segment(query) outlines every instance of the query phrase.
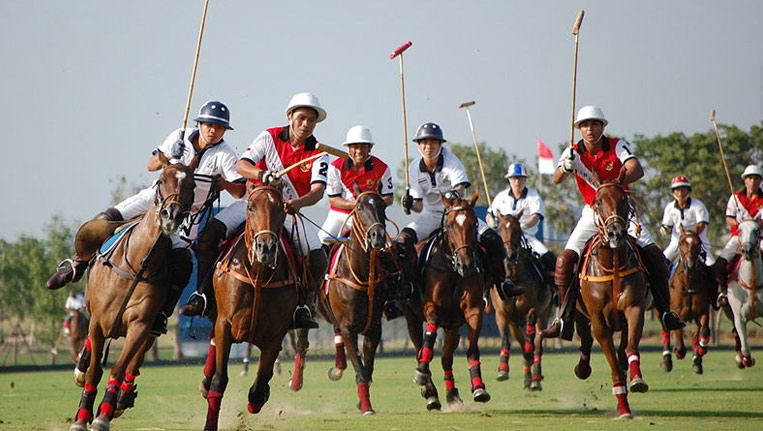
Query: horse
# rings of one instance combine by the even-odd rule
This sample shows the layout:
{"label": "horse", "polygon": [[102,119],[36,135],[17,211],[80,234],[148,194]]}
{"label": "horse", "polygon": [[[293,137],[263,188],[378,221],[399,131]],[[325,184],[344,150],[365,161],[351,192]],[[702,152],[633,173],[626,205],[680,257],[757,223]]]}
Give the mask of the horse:
{"label": "horse", "polygon": [[[629,370],[630,392],[647,392],[648,386],[642,376],[640,367],[639,344],[643,330],[647,291],[645,271],[635,244],[628,236],[628,228],[631,211],[626,192],[620,184],[626,171],[622,170],[618,180],[598,184],[593,205],[598,232],[586,246],[579,271],[580,293],[575,320],[576,328],[581,340],[580,357],[574,371],[578,378],[585,379],[591,375],[590,357],[593,340],[591,329],[603,352],[610,367],[613,385],[613,394],[617,397],[619,419],[633,419],[627,398],[628,390],[625,385],[625,368]],[[613,332],[621,332],[620,346],[616,351],[613,341]]]}
{"label": "horse", "polygon": [[[92,430],[103,431],[109,429],[111,420],[133,405],[136,394],[135,378],[143,361],[145,352],[151,347],[155,338],[151,333],[152,325],[168,293],[166,259],[171,249],[171,235],[176,231],[192,206],[195,186],[192,168],[181,164],[172,164],[163,169],[157,182],[155,198],[142,220],[125,233],[108,254],[98,256],[89,269],[86,293],[86,308],[91,317],[84,353],[75,372],[75,382],[84,389],[71,431],[87,431],[87,423],[92,420]],[[103,373],[101,360],[105,339],[126,337],[122,352],[110,371],[108,383],[97,417],[93,420],[93,407],[98,385]]]}
{"label": "horse", "polygon": [[88,333],[89,320],[86,314],[80,310],[71,310],[72,318],[70,324],[70,331],[69,336],[72,348],[72,355],[75,365],[78,361],[83,348],[84,348]]}
{"label": "horse", "polygon": [[496,323],[501,337],[501,346],[498,381],[504,381],[509,378],[510,332],[519,345],[524,357],[524,390],[541,391],[542,369],[543,339],[535,335],[547,325],[552,303],[552,293],[545,279],[540,266],[524,236],[519,221],[522,215],[523,210],[517,216],[497,214],[499,233],[503,241],[507,254],[505,261],[506,273],[512,282],[516,285],[524,287],[526,293],[504,300],[495,288],[491,290],[491,299],[495,312]]}
{"label": "horse", "polygon": [[428,410],[439,410],[441,405],[436,388],[432,381],[430,369],[438,327],[442,327],[444,331],[441,362],[443,370],[446,389],[446,399],[449,406],[456,407],[463,403],[456,388],[452,368],[454,352],[460,340],[459,330],[462,325],[467,324],[467,355],[473,401],[486,403],[490,398],[481,376],[480,357],[478,342],[482,323],[486,292],[489,285],[486,275],[483,253],[478,242],[478,222],[473,207],[480,194],[476,193],[469,199],[441,197],[445,207],[440,231],[419,246],[422,256],[423,314],[427,323],[423,345],[417,355],[418,364],[414,373],[414,382],[421,386],[421,394],[426,400]]}
{"label": "horse", "polygon": [[[714,279],[704,263],[705,255],[701,240],[696,232],[689,230],[684,230],[683,226],[679,225],[680,236],[679,241],[679,256],[676,263],[676,267],[669,281],[670,293],[670,307],[678,313],[682,320],[687,322],[694,321],[696,325],[692,335],[692,348],[694,352],[692,360],[692,371],[696,374],[703,374],[702,358],[707,352],[710,339],[710,307],[716,288]],[[684,359],[687,350],[683,338],[683,328],[669,332],[662,330],[663,344],[662,362],[661,367],[666,372],[672,371],[671,334],[674,344],[674,350],[678,359]]]}
{"label": "horse", "polygon": [[754,320],[763,314],[763,262],[759,246],[761,230],[761,221],[751,220],[744,220],[739,225],[739,239],[741,250],[741,256],[728,285],[728,304],[733,316],[734,329],[737,340],[737,353],[735,358],[738,368],[752,367],[756,363],[751,355],[747,332],[747,323]]}
{"label": "horse", "polygon": [[246,218],[243,239],[234,244],[217,265],[213,277],[213,281],[217,310],[214,326],[214,343],[210,343],[209,351],[200,388],[203,397],[207,399],[208,407],[204,431],[217,431],[222,398],[228,382],[227,368],[231,344],[245,341],[258,347],[261,351],[256,378],[248,393],[248,411],[253,414],[259,413],[270,396],[269,382],[273,375],[273,369],[298,301],[296,267],[281,238],[281,232],[286,216],[281,186],[275,185],[259,185],[250,190],[246,210]]}

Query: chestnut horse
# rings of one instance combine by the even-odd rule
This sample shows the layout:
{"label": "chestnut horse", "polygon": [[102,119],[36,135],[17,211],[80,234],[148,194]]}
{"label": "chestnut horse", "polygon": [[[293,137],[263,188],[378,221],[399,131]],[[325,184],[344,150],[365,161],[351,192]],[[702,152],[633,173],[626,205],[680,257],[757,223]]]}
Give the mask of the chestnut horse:
{"label": "chestnut horse", "polygon": [[505,261],[506,273],[513,283],[526,289],[524,294],[503,300],[496,289],[491,289],[491,298],[495,313],[496,322],[501,336],[501,346],[498,381],[503,381],[509,379],[510,332],[519,345],[524,357],[524,390],[542,391],[542,371],[541,362],[543,351],[543,338],[535,335],[546,327],[552,304],[552,293],[542,273],[542,269],[522,231],[519,220],[522,215],[522,211],[515,216],[498,214],[498,229],[507,253]]}
{"label": "chestnut horse", "polygon": [[[689,230],[684,231],[683,226],[679,225],[680,236],[679,241],[679,256],[676,263],[676,267],[670,279],[670,308],[678,313],[683,321],[695,321],[696,326],[692,334],[692,348],[694,352],[692,360],[692,371],[697,374],[703,374],[702,358],[707,352],[711,335],[710,330],[710,307],[716,288],[715,281],[711,272],[705,265],[705,253],[703,249],[701,240],[696,232]],[[674,350],[678,359],[684,359],[687,350],[683,338],[684,333],[683,328],[669,332],[662,330],[663,344],[662,362],[661,367],[667,372],[672,371],[671,336],[673,340]]]}
{"label": "chestnut horse", "polygon": [[[629,370],[631,392],[645,392],[649,389],[640,371],[639,346],[643,328],[647,289],[645,273],[635,243],[628,235],[628,227],[632,211],[625,191],[618,181],[604,183],[597,187],[593,208],[599,233],[591,239],[584,252],[579,275],[581,294],[577,304],[576,329],[581,339],[580,358],[574,373],[581,379],[586,379],[591,375],[590,357],[593,340],[590,326],[610,366],[613,385],[613,394],[617,397],[619,419],[633,419],[632,414],[628,405],[625,370]],[[620,348],[616,350],[613,339],[614,332],[621,332]],[[624,174],[624,169],[619,177],[621,181]]]}
{"label": "chestnut horse", "polygon": [[246,210],[246,219],[243,240],[237,242],[216,267],[213,280],[217,310],[214,328],[214,344],[210,344],[209,352],[200,388],[209,405],[204,430],[217,430],[222,398],[228,382],[228,363],[231,344],[245,341],[258,347],[261,351],[256,378],[248,393],[248,412],[258,414],[270,396],[269,382],[273,375],[273,368],[297,305],[297,278],[293,260],[285,250],[280,236],[286,216],[281,188],[270,185],[260,185],[250,190]]}
{"label": "chestnut horse", "polygon": [[460,341],[459,331],[462,325],[467,324],[467,355],[473,401],[486,402],[491,400],[481,377],[480,356],[478,346],[486,295],[489,288],[482,251],[478,241],[478,222],[474,210],[474,205],[480,194],[476,193],[468,200],[458,198],[450,200],[443,196],[442,200],[445,206],[441,230],[422,244],[422,254],[423,314],[427,324],[423,345],[417,354],[418,364],[414,374],[414,382],[421,385],[421,394],[427,401],[427,410],[440,409],[441,405],[436,388],[432,381],[430,369],[438,327],[442,327],[444,331],[441,362],[443,370],[448,404],[454,406],[462,404],[453,376],[453,354]]}
{"label": "chestnut horse", "polygon": [[763,315],[763,262],[759,246],[762,221],[752,220],[744,220],[739,225],[739,241],[742,255],[730,279],[728,290],[728,304],[733,316],[734,329],[737,340],[737,349],[736,361],[738,368],[752,367],[756,362],[751,355],[747,332],[747,323]]}
{"label": "chestnut horse", "polygon": [[[171,235],[177,230],[193,203],[195,185],[192,168],[179,164],[172,164],[163,169],[157,182],[155,198],[142,220],[125,234],[107,255],[99,255],[90,267],[86,292],[86,307],[91,317],[83,358],[75,371],[75,382],[84,389],[71,431],[87,431],[87,423],[92,420],[97,386],[102,376],[101,358],[106,338],[126,338],[121,354],[111,369],[107,388],[97,416],[92,423],[92,430],[104,431],[109,429],[111,420],[133,404],[135,396],[135,381],[146,352],[154,342],[155,336],[151,335],[152,325],[165,300],[168,288],[167,283],[166,257],[171,250]],[[84,375],[79,369],[86,367]]]}
{"label": "chestnut horse", "polygon": [[78,361],[83,348],[84,348],[88,333],[89,320],[84,312],[80,310],[71,310],[72,318],[70,324],[70,332],[69,336],[72,348],[72,355],[75,365]]}

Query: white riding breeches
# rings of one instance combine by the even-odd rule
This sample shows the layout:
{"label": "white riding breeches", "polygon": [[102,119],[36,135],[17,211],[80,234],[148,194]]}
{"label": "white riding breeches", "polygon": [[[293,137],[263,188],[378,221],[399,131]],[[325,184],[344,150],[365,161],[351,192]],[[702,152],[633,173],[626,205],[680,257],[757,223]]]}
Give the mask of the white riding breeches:
{"label": "white riding breeches", "polygon": [[341,230],[343,222],[345,229],[350,229],[352,226],[352,218],[348,218],[349,214],[340,211],[330,210],[318,234],[319,239],[322,243],[327,244],[326,239],[332,237],[337,237],[342,234]]}
{"label": "white riding breeches", "polygon": [[[673,238],[663,252],[666,258],[672,263],[677,257],[679,253],[679,248],[678,238]],[[702,240],[702,247],[706,254],[705,259],[705,264],[709,266],[713,265],[716,259],[712,252],[710,250],[710,243],[706,240]]]}
{"label": "white riding breeches", "polygon": [[[582,211],[582,215],[571,234],[564,248],[575,251],[580,257],[583,248],[588,240],[598,233],[598,228],[595,222],[595,213],[592,207],[586,204]],[[649,231],[642,225],[639,232],[637,225],[631,221],[628,227],[628,234],[635,238],[639,247],[643,247],[655,243]]]}

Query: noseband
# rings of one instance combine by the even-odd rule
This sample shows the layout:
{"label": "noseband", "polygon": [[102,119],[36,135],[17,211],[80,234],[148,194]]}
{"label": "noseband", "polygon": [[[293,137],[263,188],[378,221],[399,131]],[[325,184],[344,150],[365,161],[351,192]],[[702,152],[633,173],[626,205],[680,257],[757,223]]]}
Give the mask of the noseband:
{"label": "noseband", "polygon": [[[606,236],[606,232],[609,227],[616,223],[621,223],[627,231],[628,223],[628,216],[624,217],[618,214],[617,213],[617,208],[615,209],[615,213],[604,219],[601,214],[601,210],[599,204],[594,204],[593,207],[595,215],[595,224],[599,230],[600,234]],[[624,188],[618,182],[609,182],[600,185],[596,191],[597,197],[600,190],[606,187],[617,187],[622,192],[627,204],[627,195]],[[629,212],[634,212],[633,208],[628,204]],[[638,228],[640,229],[640,224]]]}
{"label": "noseband", "polygon": [[[359,241],[364,252],[369,252],[370,242],[369,233],[374,227],[379,226],[386,232],[386,226],[383,219],[380,221],[376,220],[368,226],[363,225],[357,203],[350,214],[353,220],[352,227],[352,232],[360,241]],[[374,191],[366,191],[357,196],[356,202],[359,202],[361,198],[366,195],[374,195],[382,199],[380,194]],[[340,230],[340,231],[344,229],[344,224]]]}
{"label": "noseband", "polygon": [[449,262],[451,271],[456,272],[456,266],[458,259],[457,253],[462,249],[466,249],[474,260],[475,262],[479,262],[479,256],[473,244],[467,244],[461,245],[454,248],[448,239],[448,230],[445,221],[448,216],[451,212],[462,211],[471,211],[473,214],[473,208],[468,206],[455,206],[457,207],[452,207],[443,213],[443,219],[441,223],[443,235],[443,241],[447,244],[447,248],[451,248]]}
{"label": "noseband", "polygon": [[[263,229],[256,232],[252,232],[248,223],[245,223],[245,233],[244,237],[246,246],[249,251],[249,258],[251,262],[255,262],[254,249],[253,245],[259,236],[264,235],[268,235],[272,236],[277,244],[280,239],[280,234],[268,229]],[[279,190],[271,186],[260,186],[251,190],[249,199],[251,200],[252,196],[257,193],[264,192],[274,195],[277,199],[281,199]],[[276,258],[270,267],[274,269],[277,265],[278,252],[276,253]]]}

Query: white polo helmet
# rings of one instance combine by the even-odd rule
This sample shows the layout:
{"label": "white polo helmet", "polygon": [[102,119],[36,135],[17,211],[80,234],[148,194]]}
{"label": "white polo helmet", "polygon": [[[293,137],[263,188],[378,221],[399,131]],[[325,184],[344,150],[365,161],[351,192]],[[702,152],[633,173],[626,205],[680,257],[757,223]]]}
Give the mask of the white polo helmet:
{"label": "white polo helmet", "polygon": [[600,107],[589,105],[583,107],[578,111],[574,125],[578,128],[581,122],[588,120],[597,120],[602,122],[604,126],[607,126],[608,122],[605,117],[602,109]]}
{"label": "white polo helmet", "polygon": [[756,175],[762,178],[763,178],[763,174],[761,171],[760,167],[757,165],[748,165],[745,169],[742,175],[741,176],[744,180],[747,176]]}
{"label": "white polo helmet", "polygon": [[526,170],[524,164],[520,163],[513,163],[510,164],[504,177],[506,178],[517,177],[527,177],[528,175]]}
{"label": "white polo helmet", "polygon": [[307,107],[315,110],[318,114],[316,122],[322,122],[327,117],[327,113],[321,106],[317,97],[310,93],[304,92],[293,95],[285,111],[287,116],[295,109],[303,107]]}
{"label": "white polo helmet", "polygon": [[374,144],[370,129],[367,126],[357,125],[350,128],[347,133],[345,143],[344,141],[342,145],[347,146],[351,144],[370,144],[372,147]]}

